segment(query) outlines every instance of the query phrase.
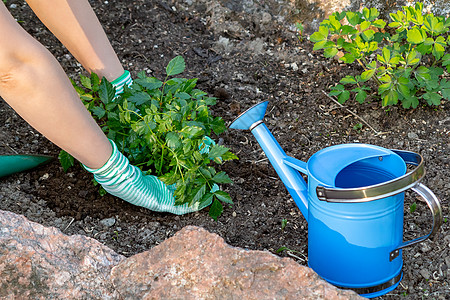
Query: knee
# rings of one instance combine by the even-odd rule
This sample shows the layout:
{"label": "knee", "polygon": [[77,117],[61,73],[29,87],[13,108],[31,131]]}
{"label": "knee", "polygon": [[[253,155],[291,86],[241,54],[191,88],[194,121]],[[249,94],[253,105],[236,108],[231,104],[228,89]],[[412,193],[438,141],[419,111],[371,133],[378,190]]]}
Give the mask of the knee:
{"label": "knee", "polygon": [[0,88],[5,88],[15,86],[20,78],[24,73],[23,71],[29,67],[35,65],[39,65],[43,60],[47,60],[49,55],[48,51],[41,45],[36,42],[36,44],[32,43],[18,49],[9,49],[6,47],[0,47]]}

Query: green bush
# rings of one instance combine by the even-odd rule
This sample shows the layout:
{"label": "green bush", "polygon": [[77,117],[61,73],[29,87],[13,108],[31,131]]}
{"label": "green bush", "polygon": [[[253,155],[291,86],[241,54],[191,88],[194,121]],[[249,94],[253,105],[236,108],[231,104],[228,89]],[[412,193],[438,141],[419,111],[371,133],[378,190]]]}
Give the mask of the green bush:
{"label": "green bush", "polygon": [[[225,171],[217,172],[212,165],[238,158],[227,148],[217,144],[208,146],[205,142],[205,137],[214,133],[218,135],[225,131],[226,127],[221,117],[212,117],[209,107],[216,103],[216,99],[208,96],[205,92],[195,88],[197,79],[168,78],[183,72],[185,68],[185,60],[179,56],[170,61],[166,69],[167,76],[164,81],[146,76],[145,72],[141,72],[130,87],[125,87],[123,94],[116,98],[113,86],[104,78],[100,81],[95,73],[91,77],[81,76],[81,86],[74,85],[84,104],[109,138],[115,141],[120,151],[128,157],[131,163],[139,167],[145,172],[156,176],[168,185],[176,184],[175,197],[177,205],[214,200],[209,213],[215,220],[221,213],[223,209],[221,202],[233,204],[229,194],[217,188],[219,184],[232,183]],[[63,167],[71,166],[70,160],[66,160],[67,155],[62,154]],[[205,147],[209,147],[209,151],[203,151]]]}
{"label": "green bush", "polygon": [[450,83],[447,79],[450,68],[450,55],[448,51],[450,18],[435,16],[431,13],[423,14],[423,3],[418,3],[413,7],[405,7],[395,13],[390,14],[391,23],[387,24],[384,20],[378,18],[379,14],[376,8],[364,8],[362,12],[349,12],[335,13],[321,23],[319,30],[311,35],[310,39],[314,43],[314,50],[323,49],[323,56],[331,58],[339,54],[341,61],[348,64],[356,62],[362,66],[365,71],[355,76],[347,76],[341,79],[339,84],[332,88],[330,95],[337,96],[339,102],[344,104],[352,95],[357,102],[363,103],[371,89],[365,84],[369,80],[375,82],[378,89],[378,95],[381,100],[382,106],[395,105],[400,100],[404,108],[416,108],[419,104],[421,99],[430,105],[439,105],[444,101],[450,99]]}

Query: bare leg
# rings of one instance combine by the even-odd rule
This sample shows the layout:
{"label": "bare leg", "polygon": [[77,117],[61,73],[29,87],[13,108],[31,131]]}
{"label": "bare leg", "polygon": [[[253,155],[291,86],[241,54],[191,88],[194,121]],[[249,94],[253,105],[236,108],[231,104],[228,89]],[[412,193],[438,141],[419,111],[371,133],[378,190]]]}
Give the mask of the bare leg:
{"label": "bare leg", "polygon": [[35,13],[49,29],[66,47],[83,66],[89,72],[94,72],[102,78],[104,75],[110,82],[123,74],[124,70],[103,29],[91,7],[87,0],[26,0]]}
{"label": "bare leg", "polygon": [[3,3],[0,1],[0,95],[8,104],[32,126],[54,143],[71,154],[82,163],[92,168],[100,168],[109,158],[112,151],[110,143],[83,105],[64,72],[56,60],[46,49],[23,30],[9,13]]}

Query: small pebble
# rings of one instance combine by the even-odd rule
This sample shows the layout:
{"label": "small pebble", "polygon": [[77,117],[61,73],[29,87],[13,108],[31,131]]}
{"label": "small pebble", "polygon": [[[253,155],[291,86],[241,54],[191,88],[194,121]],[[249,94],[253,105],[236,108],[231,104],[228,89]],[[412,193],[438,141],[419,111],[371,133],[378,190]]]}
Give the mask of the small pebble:
{"label": "small pebble", "polygon": [[112,217],[110,218],[103,219],[99,221],[100,223],[101,224],[106,227],[110,227],[114,225],[116,221],[116,219]]}
{"label": "small pebble", "polygon": [[431,247],[426,243],[422,243],[421,250],[424,254],[425,253],[431,250]]}
{"label": "small pebble", "polygon": [[409,132],[407,135],[409,139],[417,139],[419,138],[417,134],[413,132]]}
{"label": "small pebble", "polygon": [[424,268],[420,270],[420,274],[426,279],[428,279],[426,280],[430,279],[430,275],[431,275],[429,270]]}

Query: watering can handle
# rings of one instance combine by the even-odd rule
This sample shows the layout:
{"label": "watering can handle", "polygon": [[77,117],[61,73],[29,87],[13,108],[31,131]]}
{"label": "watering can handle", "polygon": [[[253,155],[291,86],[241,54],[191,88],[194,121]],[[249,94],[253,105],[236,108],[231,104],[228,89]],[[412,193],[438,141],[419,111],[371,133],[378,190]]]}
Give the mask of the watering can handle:
{"label": "watering can handle", "polygon": [[421,180],[425,173],[423,159],[421,155],[413,152],[397,150],[391,150],[402,158],[405,162],[407,164],[416,166],[416,168],[410,172],[402,176],[389,181],[374,185],[363,187],[342,189],[344,188],[330,188],[322,186],[317,186],[316,191],[318,199],[326,202],[345,203],[352,203],[367,202],[380,199],[398,194],[417,185],[417,183]]}
{"label": "watering can handle", "polygon": [[399,250],[406,247],[422,242],[429,238],[433,236],[438,232],[440,227],[442,224],[442,211],[439,200],[431,190],[427,187],[421,183],[419,183],[411,189],[424,199],[430,209],[432,213],[433,221],[433,225],[431,231],[426,235],[403,243],[397,248],[390,253],[390,261],[396,258],[399,254]]}

